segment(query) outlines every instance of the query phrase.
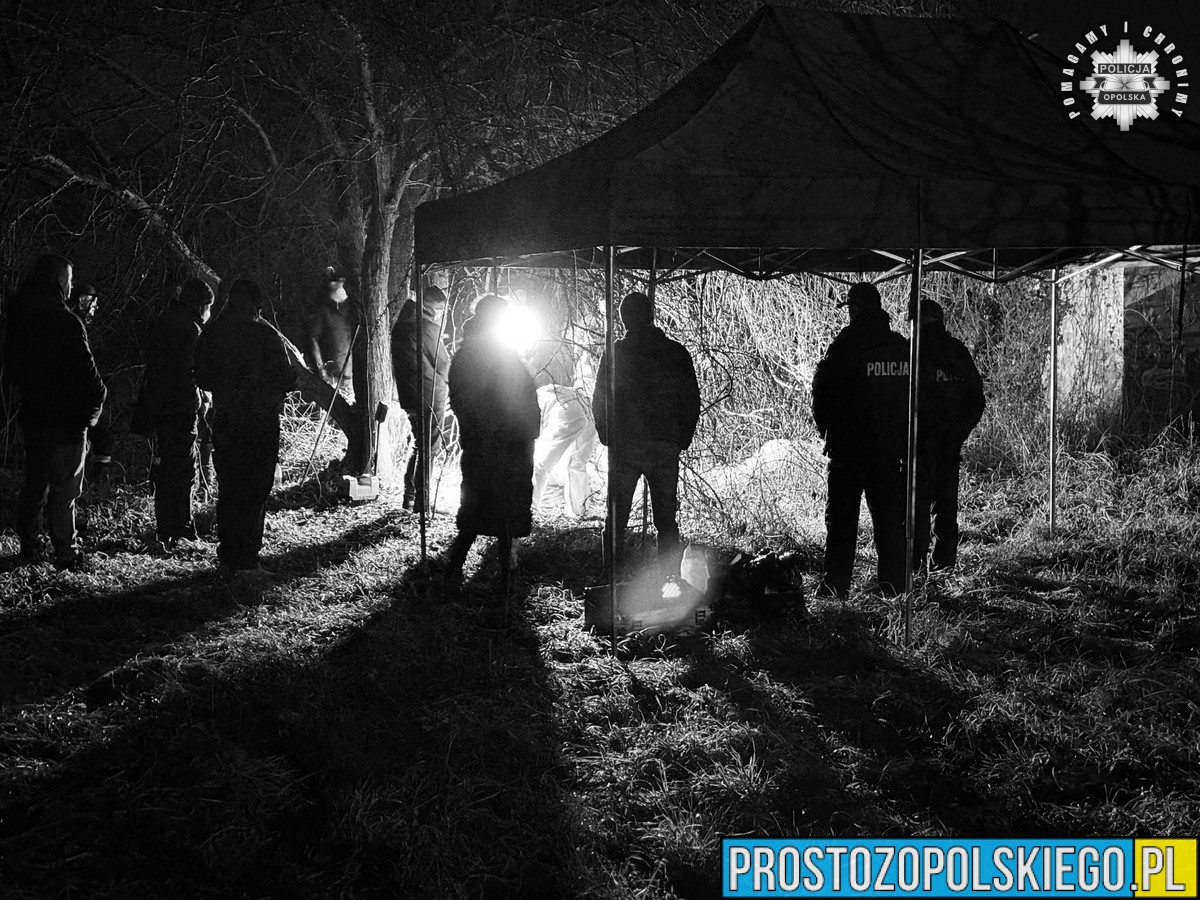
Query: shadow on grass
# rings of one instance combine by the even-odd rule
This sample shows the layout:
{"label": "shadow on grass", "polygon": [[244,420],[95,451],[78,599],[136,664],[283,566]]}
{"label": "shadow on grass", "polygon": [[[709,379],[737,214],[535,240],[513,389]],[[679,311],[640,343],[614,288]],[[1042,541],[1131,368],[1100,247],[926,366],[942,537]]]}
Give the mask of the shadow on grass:
{"label": "shadow on grass", "polygon": [[[135,656],[154,655],[171,642],[231,613],[240,606],[257,604],[262,598],[236,578],[223,577],[215,570],[215,557],[202,560],[203,569],[176,576],[158,577],[115,591],[93,588],[93,582],[49,578],[44,585],[53,592],[44,603],[21,610],[10,610],[0,624],[0,705],[34,702],[85,685]],[[286,592],[287,583],[343,562],[371,543],[404,531],[399,513],[385,512],[370,521],[355,526],[320,544],[297,546],[263,559],[275,573],[275,589]]]}
{"label": "shadow on grass", "polygon": [[[971,694],[942,675],[902,657],[865,622],[839,612],[831,616],[815,616],[807,626],[788,630],[756,629],[751,638],[756,661],[768,677],[767,683],[791,687],[807,703],[809,721],[792,720],[792,726],[801,725],[800,751],[785,762],[779,783],[784,815],[816,834],[872,834],[902,826],[911,833],[930,828],[950,834],[1001,834],[1020,824],[1003,819],[973,781],[954,769],[941,746],[941,738],[971,701]],[[768,693],[753,689],[738,701],[748,709],[771,709],[777,705]]]}
{"label": "shadow on grass", "polygon": [[[556,785],[561,782],[552,695],[536,645],[520,617],[435,601],[412,570],[373,598],[373,613],[320,654],[280,653],[248,666],[231,657],[181,679],[164,679],[155,694],[126,709],[132,719],[104,744],[93,744],[46,775],[11,783],[0,817],[0,879],[17,895],[334,896],[570,896],[574,891],[571,827]],[[312,604],[296,608],[296,616],[319,616]]]}

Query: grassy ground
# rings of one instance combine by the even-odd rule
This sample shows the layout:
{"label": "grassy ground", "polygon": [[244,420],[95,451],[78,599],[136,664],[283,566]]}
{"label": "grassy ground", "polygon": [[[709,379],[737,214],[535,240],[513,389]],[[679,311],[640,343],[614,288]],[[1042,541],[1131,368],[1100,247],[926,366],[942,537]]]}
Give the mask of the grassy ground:
{"label": "grassy ground", "polygon": [[[1196,603],[1200,458],[1188,447],[1161,447],[1139,455],[1074,457],[1066,465],[1060,538],[1047,540],[1039,481],[972,482],[965,491],[966,540],[960,573],[923,586],[915,598],[912,645],[905,647],[897,608],[865,593],[766,619],[732,607],[711,636],[625,647],[618,660],[581,627],[582,586],[600,573],[598,528],[546,525],[529,541],[510,609],[494,601],[494,560],[473,558],[463,597],[447,603],[418,567],[417,520],[388,501],[348,507],[292,487],[272,501],[267,534],[274,585],[262,592],[217,576],[207,542],[165,560],[144,553],[150,526],[149,502],[130,488],[91,504],[87,515],[98,568],[85,575],[16,567],[10,530],[0,541],[0,893],[7,897],[84,896],[716,896],[721,835],[1196,834],[1200,818],[1200,618]],[[441,517],[429,529],[435,570],[452,525]]]}

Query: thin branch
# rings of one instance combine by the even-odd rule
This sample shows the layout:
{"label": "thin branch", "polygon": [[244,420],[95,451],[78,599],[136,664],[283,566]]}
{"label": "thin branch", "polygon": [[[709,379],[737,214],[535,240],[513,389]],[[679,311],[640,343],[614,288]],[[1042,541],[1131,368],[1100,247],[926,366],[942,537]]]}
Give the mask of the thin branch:
{"label": "thin branch", "polygon": [[215,286],[220,283],[220,278],[190,247],[182,237],[163,217],[160,212],[141,196],[132,190],[115,185],[102,178],[80,173],[59,157],[49,154],[34,154],[27,157],[26,164],[52,170],[64,178],[64,187],[74,184],[80,184],[97,188],[131,211],[142,217],[147,226],[157,233],[174,252],[190,264]]}

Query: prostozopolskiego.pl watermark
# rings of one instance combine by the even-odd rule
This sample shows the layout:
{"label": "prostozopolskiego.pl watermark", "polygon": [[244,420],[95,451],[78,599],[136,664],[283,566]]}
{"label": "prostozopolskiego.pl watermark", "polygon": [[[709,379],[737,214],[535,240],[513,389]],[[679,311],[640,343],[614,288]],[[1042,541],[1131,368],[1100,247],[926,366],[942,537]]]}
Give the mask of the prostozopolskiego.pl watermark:
{"label": "prostozopolskiego.pl watermark", "polygon": [[[1119,31],[1104,25],[1087,33],[1066,58],[1071,65],[1061,71],[1071,80],[1062,82],[1060,88],[1065,95],[1063,103],[1072,119],[1082,115],[1082,110],[1070,108],[1077,106],[1076,89],[1092,97],[1091,117],[1096,120],[1113,118],[1121,130],[1126,132],[1137,118],[1158,119],[1160,98],[1178,118],[1187,101],[1188,73],[1182,53],[1163,33],[1150,26],[1131,33],[1127,20]],[[1077,82],[1073,79],[1084,76]]]}

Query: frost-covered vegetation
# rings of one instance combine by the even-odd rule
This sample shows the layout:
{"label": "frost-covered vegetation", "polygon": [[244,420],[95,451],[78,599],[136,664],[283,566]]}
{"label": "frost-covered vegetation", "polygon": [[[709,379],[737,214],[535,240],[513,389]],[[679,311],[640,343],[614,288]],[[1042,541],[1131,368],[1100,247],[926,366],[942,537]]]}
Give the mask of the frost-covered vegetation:
{"label": "frost-covered vegetation", "polygon": [[[88,492],[84,506],[95,571],[77,575],[15,565],[16,539],[6,530],[0,551],[0,885],[5,896],[716,896],[722,835],[1045,835],[1194,834],[1200,819],[1200,613],[1197,609],[1200,453],[1188,439],[1166,435],[1145,448],[1063,453],[1058,536],[1047,536],[1041,384],[1045,306],[1035,285],[1006,297],[945,296],[952,328],[968,337],[989,379],[989,415],[970,444],[963,493],[965,543],[959,572],[919,585],[909,645],[896,604],[857,591],[847,603],[815,601],[774,618],[730,602],[710,635],[624,644],[614,659],[605,640],[582,629],[582,588],[600,576],[599,521],[538,523],[508,605],[494,596],[495,560],[472,555],[463,596],[445,603],[436,576],[453,521],[432,520],[430,571],[419,566],[416,520],[393,499],[351,507],[309,484],[288,484],[270,504],[267,564],[276,574],[266,591],[223,580],[212,567],[211,505],[200,508],[201,541],[166,559],[145,553],[152,526],[135,445],[124,448],[128,480]],[[690,461],[686,531],[726,550],[794,546],[814,570],[820,554],[821,471],[806,416],[808,367],[838,324],[824,283],[803,281],[750,289],[714,276],[663,295],[663,320],[696,351],[711,407]],[[291,409],[285,475],[297,477],[316,433],[315,410]],[[16,491],[16,471],[6,470],[0,488],[6,511]],[[789,456],[762,452],[768,441],[795,442]],[[904,301],[898,284],[886,298],[895,310]]]}

